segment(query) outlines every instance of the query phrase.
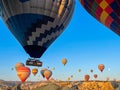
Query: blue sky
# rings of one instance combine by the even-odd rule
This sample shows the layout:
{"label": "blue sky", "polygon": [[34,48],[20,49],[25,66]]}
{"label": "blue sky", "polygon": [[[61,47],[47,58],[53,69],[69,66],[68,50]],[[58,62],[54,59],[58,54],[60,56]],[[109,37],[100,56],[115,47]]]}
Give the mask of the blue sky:
{"label": "blue sky", "polygon": [[[37,76],[35,77],[31,74],[30,78],[27,79],[32,81],[37,80],[44,80],[40,74],[40,69],[49,66],[50,68],[48,69],[53,69],[51,68],[55,67],[55,69],[53,72],[53,76],[51,77],[61,80],[66,80],[69,76],[73,75],[73,78],[70,80],[83,80],[85,74],[90,74],[92,80],[93,78],[94,73],[96,74],[97,72],[98,76],[98,80],[105,80],[107,76],[111,78],[109,79],[120,79],[120,73],[119,71],[120,67],[119,63],[120,59],[120,37],[100,23],[86,12],[80,4],[78,0],[76,0],[76,4],[74,13],[72,18],[71,21],[66,29],[46,51],[40,59],[43,63],[43,67],[40,67]],[[21,62],[25,63],[27,58],[29,58],[29,55],[27,54],[19,43],[11,33],[3,22],[1,18],[0,19],[0,33],[1,31],[0,40],[0,79],[9,80],[19,80],[14,69],[12,72],[11,68],[14,68],[14,66],[17,62]],[[98,64],[102,64],[101,63],[105,65],[105,69],[103,73],[101,73],[98,69]],[[68,62],[64,67],[61,62],[62,58],[67,58]],[[90,69],[92,69],[95,71],[92,73],[90,73]],[[80,73],[79,74],[78,69],[82,69]],[[31,69],[35,67],[30,67]]]}

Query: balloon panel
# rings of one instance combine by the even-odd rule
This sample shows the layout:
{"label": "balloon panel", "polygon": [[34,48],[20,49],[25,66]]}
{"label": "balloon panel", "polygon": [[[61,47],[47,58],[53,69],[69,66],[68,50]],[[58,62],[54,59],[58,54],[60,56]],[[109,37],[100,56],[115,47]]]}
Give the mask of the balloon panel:
{"label": "balloon panel", "polygon": [[120,1],[118,0],[82,0],[80,1],[81,3],[88,12],[99,21],[112,30],[119,35],[120,35],[120,20],[119,16],[120,18],[120,12],[119,14],[120,10]]}
{"label": "balloon panel", "polygon": [[63,31],[69,22],[73,12],[74,8],[74,0],[2,0],[2,6],[3,4],[2,13],[3,13],[2,17],[4,21],[7,25],[10,30],[17,39],[21,44],[27,53],[32,57],[39,58],[52,43]]}

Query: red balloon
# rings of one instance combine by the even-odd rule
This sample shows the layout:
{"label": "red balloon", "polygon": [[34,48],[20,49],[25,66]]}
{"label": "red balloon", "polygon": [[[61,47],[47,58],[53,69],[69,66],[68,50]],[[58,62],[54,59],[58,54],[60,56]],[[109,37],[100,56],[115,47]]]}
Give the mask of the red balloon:
{"label": "red balloon", "polygon": [[17,74],[22,83],[24,83],[29,76],[31,72],[29,68],[24,66],[23,66],[19,68],[18,67]]}

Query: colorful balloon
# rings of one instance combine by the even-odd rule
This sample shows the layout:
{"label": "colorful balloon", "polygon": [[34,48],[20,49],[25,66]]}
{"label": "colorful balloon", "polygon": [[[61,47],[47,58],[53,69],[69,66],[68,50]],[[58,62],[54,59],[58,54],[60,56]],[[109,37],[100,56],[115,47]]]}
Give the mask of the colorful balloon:
{"label": "colorful balloon", "polygon": [[105,67],[103,64],[99,64],[98,67],[98,68],[102,73]]}
{"label": "colorful balloon", "polygon": [[23,66],[25,66],[23,63],[19,62],[20,63],[16,63],[15,66],[16,72],[18,69],[19,68]]}
{"label": "colorful balloon", "polygon": [[45,77],[48,81],[49,79],[52,75],[52,71],[48,70],[46,70],[45,69],[44,74]]}
{"label": "colorful balloon", "polygon": [[44,68],[40,71],[40,72],[44,79],[45,75],[44,77],[44,71],[48,69]]}
{"label": "colorful balloon", "polygon": [[68,60],[64,58],[63,60],[62,58],[62,64],[65,65],[66,65],[67,61]]}
{"label": "colorful balloon", "polygon": [[32,72],[34,76],[38,73],[38,69],[37,68],[33,68],[35,69],[32,69]]}
{"label": "colorful balloon", "polygon": [[81,3],[86,10],[95,18],[100,22],[109,28],[114,32],[119,35],[120,35],[120,17],[119,19],[120,15],[120,1],[118,0],[80,0]]}
{"label": "colorful balloon", "polygon": [[84,77],[85,81],[89,81],[90,77],[87,73]]}
{"label": "colorful balloon", "polygon": [[9,29],[16,38],[20,43],[26,52],[27,53],[33,58],[40,58],[46,50],[65,29],[69,22],[70,22],[74,9],[75,4],[75,0],[14,0],[0,0],[1,4],[0,6],[2,13],[1,17],[2,17],[3,20],[7,25]]}
{"label": "colorful balloon", "polygon": [[29,76],[31,72],[29,68],[24,66],[23,66],[19,68],[18,67],[17,74],[17,75],[20,79],[23,84]]}

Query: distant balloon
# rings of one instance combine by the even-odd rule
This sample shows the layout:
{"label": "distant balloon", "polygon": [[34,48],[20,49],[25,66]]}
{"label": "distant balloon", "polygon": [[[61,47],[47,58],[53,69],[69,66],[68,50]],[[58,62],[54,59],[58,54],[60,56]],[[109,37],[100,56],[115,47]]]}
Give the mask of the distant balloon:
{"label": "distant balloon", "polygon": [[63,60],[62,58],[62,64],[65,65],[66,65],[67,61],[68,60],[64,58]]}
{"label": "distant balloon", "polygon": [[100,22],[107,27],[120,36],[120,0],[80,0],[81,3],[86,10],[91,15]]}
{"label": "distant balloon", "polygon": [[19,68],[18,67],[17,74],[20,79],[23,84],[29,76],[31,72],[29,68],[24,66],[23,66]]}
{"label": "distant balloon", "polygon": [[90,77],[87,73],[84,77],[85,81],[89,81]]}
{"label": "distant balloon", "polygon": [[45,75],[44,77],[44,71],[48,69],[44,68],[40,71],[40,72],[44,79]]}
{"label": "distant balloon", "polygon": [[18,69],[19,68],[23,66],[25,66],[23,63],[19,62],[20,63],[16,63],[15,66],[16,72]]}
{"label": "distant balloon", "polygon": [[90,71],[92,74],[93,70],[93,69],[91,69]]}
{"label": "distant balloon", "polygon": [[71,75],[71,78],[73,78],[73,75]]}
{"label": "distant balloon", "polygon": [[40,58],[47,49],[65,29],[70,21],[73,13],[75,4],[75,0],[14,0],[0,0],[0,13],[2,10],[2,14],[1,16],[4,22],[5,22],[9,29],[19,42],[27,53],[28,53],[30,57],[36,58]]}
{"label": "distant balloon", "polygon": [[105,67],[103,64],[99,64],[98,67],[98,68],[102,73]]}
{"label": "distant balloon", "polygon": [[98,76],[97,74],[94,74],[94,75],[95,80]]}
{"label": "distant balloon", "polygon": [[55,70],[55,67],[53,67],[52,70]]}
{"label": "distant balloon", "polygon": [[14,69],[15,68],[11,68],[12,72]]}
{"label": "distant balloon", "polygon": [[32,69],[32,72],[34,76],[38,73],[38,69],[37,68],[33,68],[35,69]]}
{"label": "distant balloon", "polygon": [[48,81],[49,79],[52,75],[52,71],[48,70],[46,70],[45,69],[44,74],[45,77]]}
{"label": "distant balloon", "polygon": [[70,79],[72,78],[68,77],[68,81],[72,80]]}
{"label": "distant balloon", "polygon": [[78,72],[81,72],[81,69],[78,69]]}

